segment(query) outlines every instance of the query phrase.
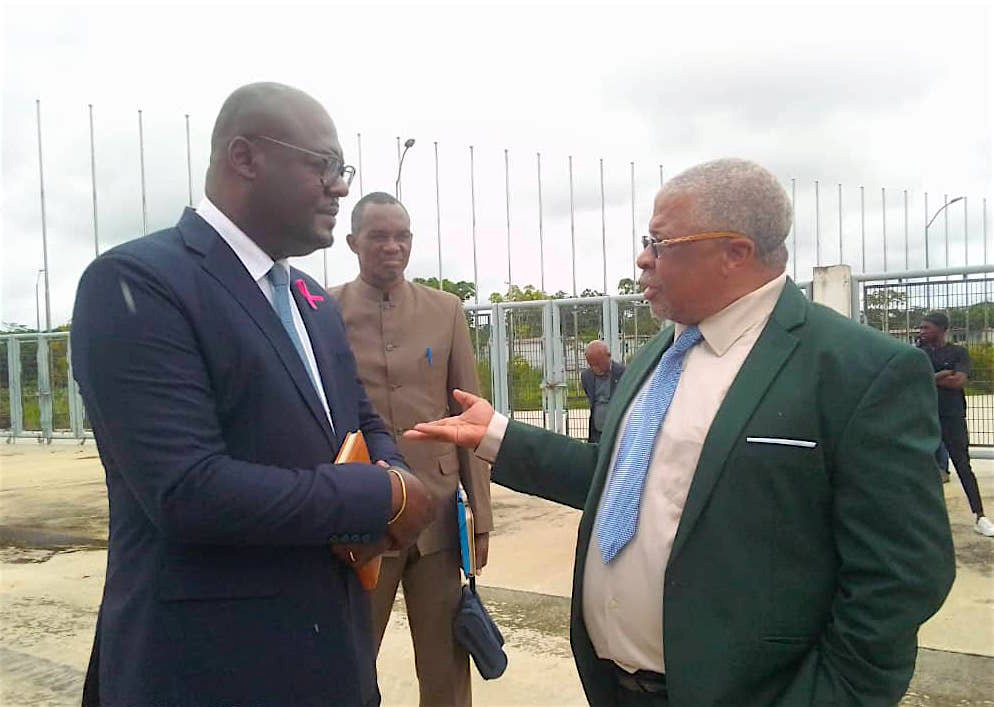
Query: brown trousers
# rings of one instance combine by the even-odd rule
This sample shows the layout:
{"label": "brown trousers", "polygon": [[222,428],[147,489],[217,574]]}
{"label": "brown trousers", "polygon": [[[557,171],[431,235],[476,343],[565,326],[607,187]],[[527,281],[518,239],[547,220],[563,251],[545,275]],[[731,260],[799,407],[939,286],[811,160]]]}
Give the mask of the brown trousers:
{"label": "brown trousers", "polygon": [[461,596],[461,579],[457,549],[449,549],[422,556],[415,545],[397,557],[383,557],[378,587],[371,593],[373,627],[377,648],[381,645],[399,584],[403,583],[405,604],[414,647],[416,670],[419,682],[421,707],[470,707],[472,702],[468,653],[453,639],[452,624]]}

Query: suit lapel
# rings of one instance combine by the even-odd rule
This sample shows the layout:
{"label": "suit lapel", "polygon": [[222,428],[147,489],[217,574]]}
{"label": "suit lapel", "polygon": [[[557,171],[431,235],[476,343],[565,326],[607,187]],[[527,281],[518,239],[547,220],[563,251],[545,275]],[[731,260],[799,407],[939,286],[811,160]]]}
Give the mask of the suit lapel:
{"label": "suit lapel", "polygon": [[670,563],[676,558],[693,529],[725,467],[725,463],[746,424],[762,400],[765,393],[797,346],[799,340],[789,331],[804,321],[807,301],[792,282],[788,281],[769,321],[736,376],[712,424],[704,443],[679,524],[670,556]]}
{"label": "suit lapel", "polygon": [[187,245],[203,255],[203,266],[234,298],[264,334],[276,351],[285,368],[319,425],[324,431],[330,442],[335,443],[326,417],[313,385],[301,359],[275,311],[233,251],[215,231],[191,209],[187,209],[178,225]]}
{"label": "suit lapel", "polygon": [[[340,404],[334,357],[329,346],[329,333],[320,331],[314,315],[314,311],[299,290],[296,284],[302,273],[291,269],[291,289],[295,303],[300,313],[309,337],[334,425],[335,449],[340,447],[342,432],[348,432],[344,428],[345,423],[336,416],[336,411],[340,412],[343,408]],[[326,303],[330,296],[322,290]],[[323,306],[318,302],[317,307]]]}

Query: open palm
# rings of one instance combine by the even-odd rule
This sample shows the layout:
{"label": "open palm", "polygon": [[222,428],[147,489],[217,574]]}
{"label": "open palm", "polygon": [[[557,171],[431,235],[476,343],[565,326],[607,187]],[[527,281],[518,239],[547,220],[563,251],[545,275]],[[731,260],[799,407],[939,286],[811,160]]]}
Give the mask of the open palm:
{"label": "open palm", "polygon": [[488,401],[483,398],[455,389],[452,394],[463,410],[462,414],[431,422],[419,423],[403,434],[403,438],[414,441],[438,441],[451,443],[470,449],[476,449],[482,440],[495,411]]}

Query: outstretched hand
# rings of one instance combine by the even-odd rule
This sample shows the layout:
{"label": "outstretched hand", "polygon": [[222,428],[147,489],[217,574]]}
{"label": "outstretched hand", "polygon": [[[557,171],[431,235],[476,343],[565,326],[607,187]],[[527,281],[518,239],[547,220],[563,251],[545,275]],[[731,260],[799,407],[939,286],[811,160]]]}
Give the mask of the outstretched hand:
{"label": "outstretched hand", "polygon": [[462,414],[431,422],[419,423],[403,434],[403,438],[414,441],[438,441],[451,443],[474,451],[482,440],[495,411],[488,401],[483,398],[455,389],[452,395],[463,409]]}

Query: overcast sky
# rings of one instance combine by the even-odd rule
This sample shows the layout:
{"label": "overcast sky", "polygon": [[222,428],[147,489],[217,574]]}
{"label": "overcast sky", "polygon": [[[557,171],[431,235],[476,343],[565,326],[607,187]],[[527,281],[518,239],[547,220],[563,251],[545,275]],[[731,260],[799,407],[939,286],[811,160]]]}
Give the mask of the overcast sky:
{"label": "overcast sky", "polygon": [[[232,88],[256,80],[275,80],[298,86],[319,98],[336,121],[348,161],[359,162],[357,132],[362,134],[362,187],[392,192],[396,169],[396,136],[417,138],[404,164],[403,196],[412,213],[415,242],[409,277],[437,275],[440,227],[444,276],[473,280],[469,148],[475,146],[478,264],[481,298],[508,287],[504,149],[509,150],[511,281],[539,286],[544,274],[546,291],[573,291],[568,158],[573,157],[577,289],[603,289],[602,218],[598,159],[604,159],[607,290],[632,273],[633,204],[636,236],[644,234],[658,181],[699,162],[727,155],[761,161],[797,193],[796,260],[788,267],[804,280],[818,257],[814,232],[821,231],[821,263],[839,261],[839,187],[842,183],[842,259],[861,270],[865,234],[867,270],[882,270],[885,252],[890,270],[905,268],[904,191],[908,190],[908,265],[923,265],[924,191],[933,211],[947,194],[969,196],[948,210],[949,265],[983,262],[981,199],[991,200],[991,11],[984,5],[917,7],[728,7],[515,5],[191,6],[130,4],[113,6],[7,6],[4,19],[2,160],[4,192],[0,320],[34,325],[36,275],[42,261],[35,99],[41,99],[52,324],[68,320],[78,278],[94,253],[87,104],[94,105],[99,237],[101,251],[142,234],[137,109],[143,110],[148,224],[151,231],[175,224],[188,200],[184,114],[190,114],[194,205],[201,198],[210,131],[217,109]],[[334,284],[356,276],[355,259],[345,244],[348,218],[340,218],[334,247],[297,263],[316,277]],[[946,221],[941,216],[929,232],[931,265],[946,263]],[[543,251],[540,247],[536,153],[542,153]],[[436,219],[434,146],[438,142],[440,223]],[[345,216],[359,194],[358,178],[342,208]],[[859,186],[864,186],[865,218],[861,219]],[[817,222],[813,181],[820,181]]]}

